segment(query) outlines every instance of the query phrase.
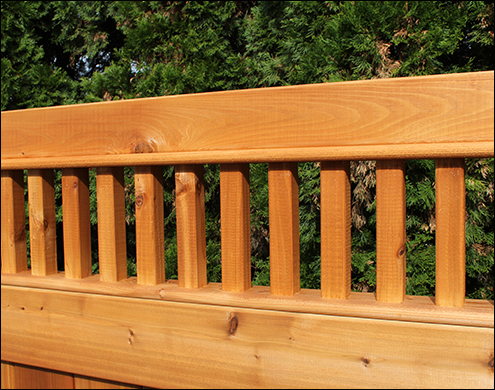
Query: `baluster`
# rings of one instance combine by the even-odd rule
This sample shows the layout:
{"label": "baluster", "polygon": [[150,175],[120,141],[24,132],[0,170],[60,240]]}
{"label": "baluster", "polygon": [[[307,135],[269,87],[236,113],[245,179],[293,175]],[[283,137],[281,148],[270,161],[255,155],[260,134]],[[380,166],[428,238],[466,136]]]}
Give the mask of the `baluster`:
{"label": "baluster", "polygon": [[54,169],[34,169],[28,171],[29,222],[30,230],[30,240],[31,270],[33,275],[46,276],[57,272],[56,220],[55,215]]}
{"label": "baluster", "polygon": [[66,168],[62,170],[62,192],[63,214],[64,250],[65,277],[78,279],[87,277],[92,275],[91,262],[91,246],[90,215],[89,190],[89,176],[87,168]]}
{"label": "baluster", "polygon": [[160,166],[137,166],[135,170],[136,222],[137,284],[154,285],[165,282],[165,257],[164,234],[163,168]]}
{"label": "baluster", "polygon": [[298,178],[298,164],[292,163],[272,163],[268,164],[269,196],[270,258],[270,277],[271,293],[279,295],[293,295],[300,290],[300,260],[299,237],[299,209]]}
{"label": "baluster", "polygon": [[351,202],[349,173],[350,166],[348,161],[327,161],[321,163],[321,293],[323,298],[345,299],[349,296],[351,289]]}
{"label": "baluster", "polygon": [[435,304],[441,306],[463,307],[465,299],[465,192],[464,159],[460,158],[436,159],[436,175],[435,179],[436,201],[436,287]]}
{"label": "baluster", "polygon": [[249,179],[249,164],[222,164],[220,168],[221,219],[221,242],[222,264],[222,289],[226,291],[235,291],[240,292],[248,290],[251,286],[250,231],[250,202]]}
{"label": "baluster", "polygon": [[27,270],[27,252],[25,222],[24,185],[23,170],[1,170],[1,250],[2,272],[9,273],[18,273]]}
{"label": "baluster", "polygon": [[99,266],[100,281],[115,282],[119,280],[127,278],[126,234],[125,223],[124,173],[124,167],[119,167],[109,168],[99,167],[97,170],[97,196],[98,230]]}
{"label": "baluster", "polygon": [[406,285],[406,213],[405,164],[405,160],[378,160],[376,164],[376,200],[377,238],[376,242],[377,248],[377,277],[376,292],[377,302],[401,303],[405,299]]}
{"label": "baluster", "polygon": [[205,207],[204,194],[204,167],[201,165],[176,165],[175,170],[176,195],[177,237],[178,267],[178,279],[179,287],[194,288],[198,288],[207,284],[206,259]]}

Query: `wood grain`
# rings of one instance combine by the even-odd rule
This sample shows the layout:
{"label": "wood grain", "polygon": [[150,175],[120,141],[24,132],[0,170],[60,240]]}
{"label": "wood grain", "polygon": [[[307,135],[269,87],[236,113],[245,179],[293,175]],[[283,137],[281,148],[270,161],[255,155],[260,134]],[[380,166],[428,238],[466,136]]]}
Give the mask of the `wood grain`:
{"label": "wood grain", "polygon": [[65,276],[69,278],[84,278],[92,275],[90,214],[89,191],[89,174],[88,169],[80,168],[68,168],[62,170],[62,196],[63,212],[64,256]]}
{"label": "wood grain", "polygon": [[300,290],[300,259],[299,236],[299,202],[298,169],[297,163],[269,163],[268,168],[269,196],[269,211],[270,281],[271,293],[278,295],[293,295]]}
{"label": "wood grain", "polygon": [[125,218],[124,175],[124,171],[122,167],[114,168],[107,168],[101,167],[97,169],[97,201],[98,223],[98,239],[99,273],[102,281],[113,282],[127,278],[127,266]]}
{"label": "wood grain", "polygon": [[436,207],[436,270],[435,301],[437,305],[446,306],[463,307],[465,297],[465,227],[465,192],[464,159],[438,159],[436,163],[435,175]]}
{"label": "wood grain", "polygon": [[401,304],[377,302],[374,293],[351,292],[347,299],[330,299],[321,297],[321,291],[317,289],[302,289],[298,294],[289,296],[271,295],[269,286],[254,286],[245,292],[231,292],[223,291],[221,283],[209,283],[201,289],[186,289],[178,286],[178,280],[170,280],[155,286],[138,285],[136,276],[114,283],[101,282],[98,274],[84,279],[67,279],[62,272],[41,278],[33,276],[28,270],[17,274],[1,274],[2,285],[48,289],[63,291],[170,301],[175,302],[204,304],[259,309],[364,318],[481,327],[494,327],[494,308],[493,301],[478,299],[467,299],[464,308],[436,306],[432,297],[416,296],[407,296]]}
{"label": "wood grain", "polygon": [[176,197],[177,235],[178,273],[179,287],[198,288],[207,284],[206,261],[205,203],[204,194],[204,167],[201,165],[177,165],[175,169]]}
{"label": "wood grain", "polygon": [[377,235],[376,243],[377,249],[376,268],[377,272],[376,281],[376,289],[377,301],[393,303],[400,303],[404,300],[406,292],[406,200],[405,177],[405,160],[379,160],[376,164],[376,201]]}
{"label": "wood grain", "polygon": [[24,178],[22,170],[16,171],[9,171],[1,170],[1,250],[2,272],[11,273],[21,272],[27,270],[27,255],[24,200]]}
{"label": "wood grain", "polygon": [[[8,383],[9,387],[3,387],[3,371],[2,374],[2,389],[6,388],[15,389],[74,389],[74,379],[72,374],[36,367],[19,364],[5,363],[9,365],[9,373],[10,377]],[[2,368],[4,365],[4,361],[2,363]]]}
{"label": "wood grain", "polygon": [[136,209],[135,213],[136,219],[136,256],[137,276],[138,284],[155,285],[165,281],[165,255],[164,232],[163,168],[160,166],[135,167],[135,205]]}
{"label": "wood grain", "polygon": [[30,241],[31,271],[33,275],[43,276],[55,273],[57,272],[57,254],[56,231],[55,199],[54,180],[54,171],[50,169],[46,170],[28,170],[28,177],[29,222],[30,230]]}
{"label": "wood grain", "polygon": [[2,169],[12,169],[16,164],[15,160],[23,160],[21,168],[58,164],[66,159],[71,166],[132,165],[204,163],[198,160],[216,158],[205,163],[220,162],[224,163],[270,161],[274,152],[278,161],[320,161],[325,159],[408,158],[432,158],[431,152],[446,157],[468,157],[467,152],[492,157],[494,148],[494,72],[481,72],[318,84],[194,94],[10,111],[2,111],[1,154]]}
{"label": "wood grain", "polygon": [[351,289],[351,202],[350,179],[350,161],[332,162],[321,162],[321,289],[322,297],[327,298],[345,299],[349,296]]}
{"label": "wood grain", "polygon": [[74,375],[74,388],[77,389],[130,389],[143,388],[139,386],[100,379],[83,376],[78,375]]}
{"label": "wood grain", "polygon": [[15,364],[8,362],[1,361],[1,389],[15,389],[15,375],[14,371],[15,369]]}
{"label": "wood grain", "polygon": [[493,388],[493,375],[489,363],[493,356],[494,329],[365,319],[178,303],[2,286],[2,359],[13,362],[21,360],[30,365],[44,364],[47,368],[145,386],[183,388],[201,387],[232,388],[236,387],[267,388],[361,387],[426,388]]}
{"label": "wood grain", "polygon": [[251,274],[250,199],[249,174],[249,164],[221,164],[220,168],[221,226],[222,281],[222,288],[226,291],[245,291],[251,288]]}

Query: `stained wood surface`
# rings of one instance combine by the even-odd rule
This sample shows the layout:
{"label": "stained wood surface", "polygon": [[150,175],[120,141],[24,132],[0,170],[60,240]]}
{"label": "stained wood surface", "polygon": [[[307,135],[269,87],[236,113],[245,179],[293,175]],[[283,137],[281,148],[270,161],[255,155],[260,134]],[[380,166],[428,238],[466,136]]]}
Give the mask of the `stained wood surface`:
{"label": "stained wood surface", "polygon": [[124,180],[124,171],[122,167],[114,168],[106,168],[102,167],[97,169],[97,202],[98,224],[98,249],[99,271],[100,277],[102,281],[113,282],[127,278],[127,269],[125,215]]}
{"label": "stained wood surface", "polygon": [[211,283],[199,289],[186,289],[179,287],[177,280],[170,280],[154,286],[138,285],[136,276],[114,283],[101,282],[98,274],[84,279],[67,279],[62,272],[41,278],[33,276],[28,270],[17,274],[1,274],[1,285],[51,289],[61,291],[78,292],[116,296],[161,300],[186,303],[192,303],[271,310],[377,319],[483,327],[494,327],[494,301],[475,299],[467,299],[464,308],[436,306],[432,297],[414,296],[407,296],[401,304],[377,302],[374,293],[351,292],[347,300],[321,298],[321,291],[317,289],[302,289],[298,294],[290,296],[271,296],[269,286],[253,286],[250,290],[243,292],[223,292],[221,283]]}
{"label": "stained wood surface", "polygon": [[321,289],[322,297],[327,298],[346,299],[351,291],[351,203],[350,180],[350,161],[332,162],[321,162]]}
{"label": "stained wood surface", "polygon": [[74,389],[130,389],[143,388],[139,386],[129,384],[121,383],[100,379],[82,376],[78,375],[74,375]]}
{"label": "stained wood surface", "polygon": [[1,170],[1,250],[2,272],[15,273],[27,270],[27,255],[24,200],[24,179],[22,170],[16,171],[9,171]]}
{"label": "stained wood surface", "polygon": [[30,365],[44,364],[48,368],[111,380],[156,387],[203,387],[230,388],[242,386],[263,388],[360,387],[364,384],[374,388],[390,387],[399,388],[420,387],[493,388],[493,373],[489,365],[493,355],[494,329],[349,318],[330,316],[178,303],[2,286],[2,359],[14,362],[21,360]]}
{"label": "stained wood surface", "polygon": [[56,231],[55,199],[54,180],[54,172],[51,168],[47,170],[28,170],[28,177],[29,224],[31,269],[33,275],[43,276],[55,273],[57,272],[57,254]]}
{"label": "stained wood surface", "polygon": [[494,152],[494,72],[482,72],[318,84],[206,93],[10,111],[2,111],[1,154],[2,169],[83,166],[109,166],[163,164],[229,163],[269,161],[319,161],[329,159],[419,158],[492,156]]}
{"label": "stained wood surface", "polygon": [[1,389],[14,389],[15,387],[15,364],[8,362],[1,361]]}
{"label": "stained wood surface", "polygon": [[376,255],[377,286],[376,287],[377,301],[395,303],[400,303],[404,300],[406,292],[406,200],[405,177],[405,160],[382,160],[376,162],[376,205],[377,233],[376,244],[377,248]]}
{"label": "stained wood surface", "polygon": [[155,285],[165,281],[165,259],[164,226],[163,168],[158,166],[135,167],[135,193],[136,241],[136,258],[137,276],[138,284]]}
{"label": "stained wood surface", "polygon": [[249,164],[224,164],[220,166],[221,226],[222,283],[222,288],[226,291],[245,291],[251,288],[251,266],[250,207]]}
{"label": "stained wood surface", "polygon": [[65,276],[69,278],[83,278],[92,275],[91,260],[91,239],[89,189],[89,173],[87,168],[78,168],[74,169],[68,168],[62,170],[62,200],[63,210],[64,256]]}
{"label": "stained wood surface", "polygon": [[193,288],[203,287],[207,283],[205,215],[204,184],[204,169],[202,165],[177,165],[175,169],[176,197],[175,201],[177,221],[177,245],[178,267],[178,279],[180,287]]}
{"label": "stained wood surface", "polygon": [[438,159],[436,163],[435,176],[436,210],[436,260],[435,301],[437,305],[461,307],[464,305],[465,293],[465,224],[466,217],[465,202],[465,190],[464,159]]}
{"label": "stained wood surface", "polygon": [[299,236],[299,202],[298,169],[297,163],[269,163],[268,168],[269,202],[269,230],[270,264],[270,285],[272,294],[281,295],[293,295],[300,290],[300,259]]}
{"label": "stained wood surface", "polygon": [[21,364],[16,364],[2,361],[2,389],[74,389],[74,379],[72,374],[36,367],[29,366]]}

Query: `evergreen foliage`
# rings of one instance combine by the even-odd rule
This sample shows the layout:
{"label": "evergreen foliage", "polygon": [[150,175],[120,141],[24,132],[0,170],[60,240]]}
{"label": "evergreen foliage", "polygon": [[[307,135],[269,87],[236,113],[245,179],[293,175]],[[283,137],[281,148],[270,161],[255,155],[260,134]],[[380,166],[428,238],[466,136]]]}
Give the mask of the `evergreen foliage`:
{"label": "evergreen foliage", "polygon": [[[100,101],[235,89],[474,71],[494,70],[494,4],[488,1],[343,1],[51,1],[1,1],[1,109],[6,110]],[[493,299],[493,215],[494,177],[493,158],[466,159],[466,260],[468,297]],[[407,212],[407,294],[433,295],[435,264],[435,181],[433,160],[413,160],[406,163]],[[352,161],[351,165],[352,203],[352,283],[354,290],[373,291],[375,284],[375,184],[375,161]],[[300,205],[301,287],[319,288],[319,268],[319,164],[302,162],[299,166]],[[253,284],[269,284],[269,233],[267,164],[252,164],[250,168]],[[208,275],[209,281],[221,281],[218,165],[205,166]],[[167,278],[177,277],[177,250],[175,223],[173,167],[164,167],[165,191],[164,196],[165,214],[166,268]],[[125,168],[125,192],[129,274],[135,274],[135,245],[133,168]],[[57,238],[62,243],[60,184],[61,171],[56,171]],[[91,198],[94,270],[97,273],[96,200]],[[94,189],[95,171],[90,170],[91,185]]]}

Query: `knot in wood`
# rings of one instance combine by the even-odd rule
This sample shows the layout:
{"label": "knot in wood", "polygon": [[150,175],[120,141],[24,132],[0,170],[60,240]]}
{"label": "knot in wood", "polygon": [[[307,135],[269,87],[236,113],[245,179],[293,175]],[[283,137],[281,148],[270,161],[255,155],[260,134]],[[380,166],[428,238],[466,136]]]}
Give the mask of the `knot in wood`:
{"label": "knot in wood", "polygon": [[238,326],[238,320],[236,316],[232,317],[229,323],[229,332],[232,336],[235,333]]}
{"label": "knot in wood", "polygon": [[136,206],[141,207],[144,201],[144,200],[142,195],[140,195],[136,197]]}
{"label": "knot in wood", "polygon": [[407,245],[403,244],[398,251],[397,256],[399,257],[403,257],[401,256],[405,255],[406,251],[406,246]]}
{"label": "knot in wood", "polygon": [[136,153],[149,153],[153,152],[153,150],[152,146],[146,143],[139,143],[139,144],[135,146],[134,151]]}
{"label": "knot in wood", "polygon": [[73,184],[73,188],[76,189],[78,188],[78,186],[77,182],[74,182]]}

